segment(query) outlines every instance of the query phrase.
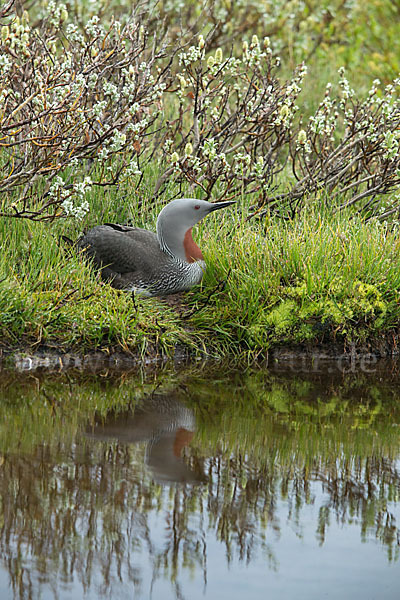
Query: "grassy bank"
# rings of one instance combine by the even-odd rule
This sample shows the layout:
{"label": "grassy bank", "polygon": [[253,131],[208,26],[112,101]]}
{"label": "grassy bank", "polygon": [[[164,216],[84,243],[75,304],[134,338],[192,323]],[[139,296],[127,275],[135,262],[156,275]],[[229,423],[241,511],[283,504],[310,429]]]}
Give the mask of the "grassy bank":
{"label": "grassy bank", "polygon": [[206,352],[212,356],[259,356],[278,347],[322,344],[342,347],[376,345],[384,339],[392,339],[400,318],[400,264],[398,231],[376,220],[364,221],[356,214],[338,213],[314,203],[292,220],[283,220],[275,216],[259,221],[245,221],[247,210],[245,197],[232,210],[210,217],[196,229],[196,238],[204,252],[208,267],[202,286],[180,296],[178,303],[172,306],[159,299],[138,300],[135,307],[130,295],[117,291],[100,282],[89,266],[61,241],[62,234],[75,239],[82,230],[101,222],[131,222],[150,229],[154,228],[159,207],[144,203],[140,210],[127,189],[112,193],[92,192],[90,212],[82,222],[70,217],[50,224],[8,219],[0,220],[0,237],[3,242],[0,260],[0,337],[3,347],[35,349],[43,345],[78,351],[119,349],[140,356],[173,355],[177,345],[182,345],[194,353]]}
{"label": "grassy bank", "polygon": [[[372,2],[367,11],[362,3],[292,3],[274,2],[266,12],[262,4],[211,3],[207,10],[197,3],[127,3],[123,1],[90,6],[85,3],[9,3],[1,12],[0,79],[4,107],[0,117],[2,178],[0,185],[0,348],[33,350],[44,347],[77,352],[97,350],[130,352],[137,357],[173,356],[178,346],[192,353],[252,359],[282,347],[299,348],[320,346],[340,352],[351,348],[387,352],[395,351],[399,318],[400,270],[398,231],[400,168],[400,119],[396,11],[390,1]],[[111,289],[62,241],[64,235],[74,240],[86,229],[104,222],[127,223],[153,230],[161,206],[179,194],[217,199],[237,198],[236,207],[210,217],[195,232],[209,266],[202,285],[172,303],[157,299],[132,301],[131,296]],[[256,209],[263,215],[247,219]],[[187,20],[187,32],[180,25]]]}

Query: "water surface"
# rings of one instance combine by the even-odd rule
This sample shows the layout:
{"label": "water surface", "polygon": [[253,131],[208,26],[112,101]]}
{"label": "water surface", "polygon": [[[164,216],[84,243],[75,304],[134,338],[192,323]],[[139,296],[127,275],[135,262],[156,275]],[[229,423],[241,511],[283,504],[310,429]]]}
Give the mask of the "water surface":
{"label": "water surface", "polygon": [[372,369],[347,373],[327,367],[311,373],[258,370],[238,371],[204,369],[152,374],[98,373],[24,374],[0,372],[0,598],[69,599],[90,598],[217,599],[321,599],[395,599],[399,598],[400,380],[395,363]]}

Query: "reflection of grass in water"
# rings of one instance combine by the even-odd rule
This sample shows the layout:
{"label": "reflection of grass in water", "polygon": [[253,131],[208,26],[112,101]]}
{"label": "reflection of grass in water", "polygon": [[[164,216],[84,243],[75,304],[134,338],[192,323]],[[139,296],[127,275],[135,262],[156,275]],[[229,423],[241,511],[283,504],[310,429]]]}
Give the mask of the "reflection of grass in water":
{"label": "reflection of grass in water", "polygon": [[154,386],[151,382],[145,383],[138,377],[128,383],[116,384],[100,377],[94,378],[53,376],[43,379],[34,377],[15,379],[13,374],[9,378],[4,375],[0,381],[0,449],[3,453],[16,452],[29,452],[36,444],[44,442],[51,446],[55,441],[71,442],[76,434],[96,413],[104,416],[111,410],[125,409],[130,405],[134,406],[137,399],[152,390]]}
{"label": "reflection of grass in water", "polygon": [[[314,531],[322,544],[333,519],[359,522],[362,540],[375,535],[386,548],[390,559],[397,559],[396,526],[390,515],[390,501],[398,501],[400,479],[393,460],[399,453],[399,440],[396,425],[399,421],[398,394],[384,385],[368,380],[284,377],[263,371],[232,375],[229,379],[207,370],[202,378],[189,374],[165,374],[163,384],[157,388],[157,395],[172,389],[197,415],[197,432],[191,447],[185,449],[187,464],[201,466],[208,477],[208,485],[166,488],[154,483],[143,465],[144,446],[125,446],[117,442],[82,442],[75,434],[96,416],[130,408],[143,395],[158,387],[154,380],[129,377],[112,380],[74,376],[4,383],[0,414],[0,448],[3,453],[0,480],[4,503],[0,511],[4,534],[27,545],[40,566],[46,565],[51,578],[63,573],[68,581],[75,567],[85,582],[98,567],[99,562],[110,565],[104,576],[105,588],[112,586],[112,571],[125,565],[127,548],[153,548],[151,559],[155,573],[177,582],[183,569],[205,569],[204,549],[199,543],[199,519],[203,515],[200,536],[210,532],[225,544],[228,559],[250,560],[261,551],[274,566],[273,531],[279,536],[283,515],[300,531],[304,506],[315,501],[313,485],[323,486],[325,495]],[[158,514],[162,524],[162,545],[150,525],[150,516]],[[88,559],[88,547],[95,548],[95,558]],[[18,582],[18,572],[9,574],[14,582]],[[13,552],[6,541],[5,552]]]}
{"label": "reflection of grass in water", "polygon": [[163,384],[155,383],[152,375],[145,381],[139,377],[129,377],[114,381],[98,378],[74,378],[51,377],[41,381],[35,378],[3,381],[0,408],[0,449],[5,453],[15,450],[26,451],[39,442],[55,439],[72,440],[77,431],[96,415],[104,416],[111,410],[118,411],[133,407],[139,398],[157,389],[157,395],[174,388],[180,379],[189,393],[177,392],[194,409],[197,419],[196,449],[203,455],[214,454],[216,448],[225,455],[245,456],[262,464],[267,463],[271,452],[278,453],[282,464],[298,461],[308,463],[316,456],[327,457],[340,454],[344,456],[382,454],[391,459],[398,455],[400,442],[396,425],[400,421],[397,395],[383,385],[359,380],[358,386],[353,377],[320,382],[308,378],[275,376],[265,371],[254,371],[247,375],[233,373],[228,382],[217,374],[207,373],[205,379],[165,374]]}
{"label": "reflection of grass in water", "polygon": [[[313,381],[294,377],[290,379],[272,376],[260,371],[244,378],[236,388],[227,389],[222,382],[200,384],[197,394],[193,394],[192,401],[199,415],[199,428],[196,438],[196,450],[206,457],[214,455],[209,473],[221,506],[229,513],[234,505],[246,524],[250,515],[257,516],[260,522],[277,527],[270,509],[280,499],[288,501],[290,520],[299,520],[302,506],[313,501],[312,484],[319,481],[326,496],[326,504],[322,505],[316,534],[322,544],[331,518],[338,519],[344,523],[354,520],[360,523],[363,540],[372,535],[386,545],[389,559],[398,558],[397,531],[387,503],[400,500],[400,477],[395,464],[400,448],[398,430],[399,416],[398,396],[390,387],[361,380],[358,385],[354,378]],[[229,516],[225,516],[225,522],[230,522]],[[234,526],[229,533],[234,536]]]}
{"label": "reflection of grass in water", "polygon": [[323,379],[272,375],[266,371],[252,371],[248,374],[232,373],[228,381],[217,373],[207,372],[203,378],[189,373],[175,374],[165,372],[160,379],[150,374],[146,376],[124,376],[118,379],[76,376],[68,377],[54,376],[43,379],[34,377],[15,379],[13,375],[0,381],[0,448],[4,453],[16,449],[29,451],[29,447],[44,440],[51,441],[51,437],[72,439],[78,429],[92,419],[95,413],[105,416],[110,410],[124,410],[135,405],[137,399],[156,390],[158,394],[174,390],[180,381],[184,385],[178,395],[195,410],[197,421],[196,445],[203,452],[213,453],[215,447],[224,448],[227,453],[239,453],[261,461],[265,459],[267,450],[279,440],[279,451],[289,462],[295,455],[305,461],[316,453],[326,456],[339,450],[347,454],[369,454],[379,451],[392,458],[398,453],[399,439],[395,425],[399,420],[398,395],[394,388],[372,380],[351,377]]}
{"label": "reflection of grass in water", "polygon": [[362,380],[357,388],[353,378],[320,383],[298,377],[289,379],[271,376],[266,372],[261,371],[252,373],[233,386],[228,386],[222,381],[198,383],[191,398],[199,418],[198,444],[204,451],[219,446],[228,454],[244,454],[260,461],[266,460],[270,449],[277,447],[277,439],[282,462],[291,462],[295,456],[301,461],[313,460],[315,455],[326,456],[341,453],[350,456],[355,454],[366,455],[382,453],[391,458],[399,453],[400,442],[396,426],[400,417],[397,397],[384,385],[371,385]]}

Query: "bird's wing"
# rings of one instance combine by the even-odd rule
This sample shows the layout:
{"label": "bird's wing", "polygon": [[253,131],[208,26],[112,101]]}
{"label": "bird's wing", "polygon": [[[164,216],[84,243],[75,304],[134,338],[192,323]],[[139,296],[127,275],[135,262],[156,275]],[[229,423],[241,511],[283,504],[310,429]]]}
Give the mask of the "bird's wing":
{"label": "bird's wing", "polygon": [[100,267],[107,267],[116,274],[132,273],[146,269],[147,265],[156,264],[164,259],[165,255],[160,249],[156,234],[147,230],[117,225],[106,224],[93,228],[79,240],[78,247],[85,252],[86,256],[93,259],[94,263]]}

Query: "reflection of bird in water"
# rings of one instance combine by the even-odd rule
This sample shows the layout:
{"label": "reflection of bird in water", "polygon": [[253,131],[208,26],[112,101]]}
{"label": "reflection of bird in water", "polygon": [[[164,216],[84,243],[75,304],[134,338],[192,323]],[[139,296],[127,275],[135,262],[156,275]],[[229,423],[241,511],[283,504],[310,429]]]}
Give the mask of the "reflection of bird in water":
{"label": "reflection of bird in water", "polygon": [[99,418],[94,427],[87,430],[88,436],[101,440],[115,439],[124,444],[147,442],[146,455],[145,461],[151,470],[155,480],[162,482],[198,483],[204,481],[205,477],[200,469],[195,470],[186,465],[182,458],[182,452],[184,447],[189,445],[194,435],[195,429],[195,419],[192,411],[177,399],[172,396],[153,395],[144,399],[131,411],[126,411],[122,413],[109,413],[105,419]]}

